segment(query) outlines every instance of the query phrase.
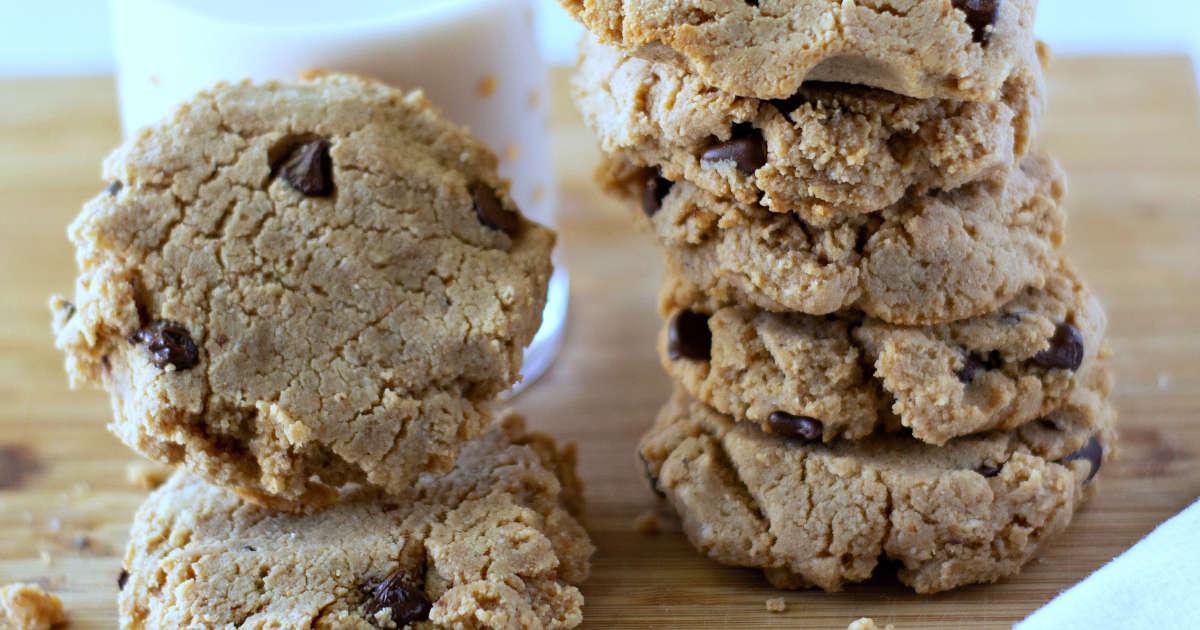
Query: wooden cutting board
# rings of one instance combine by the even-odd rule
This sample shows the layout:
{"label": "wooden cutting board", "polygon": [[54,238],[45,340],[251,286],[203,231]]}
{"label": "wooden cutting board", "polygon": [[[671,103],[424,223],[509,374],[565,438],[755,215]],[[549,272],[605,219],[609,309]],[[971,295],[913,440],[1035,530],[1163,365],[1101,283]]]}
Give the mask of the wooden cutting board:
{"label": "wooden cutting board", "polygon": [[[578,442],[589,504],[587,525],[598,548],[586,594],[584,628],[841,628],[862,615],[903,629],[1008,627],[1118,554],[1200,495],[1200,113],[1192,69],[1186,57],[1059,59],[1049,74],[1051,104],[1039,138],[1064,164],[1070,178],[1068,249],[1109,310],[1123,441],[1118,462],[1103,468],[1100,492],[1042,557],[1010,580],[922,597],[885,578],[838,593],[774,591],[756,571],[721,566],[692,550],[670,517],[659,535],[637,534],[631,525],[636,515],[652,508],[670,514],[650,493],[635,454],[635,443],[671,389],[652,349],[659,323],[653,306],[661,259],[647,237],[634,231],[620,208],[598,194],[590,179],[599,152],[566,95],[565,72],[555,75],[553,127],[562,188],[560,228],[566,264],[571,273],[571,313],[565,348],[548,373],[514,403],[537,427]],[[100,391],[70,392],[49,331],[48,294],[71,291],[76,265],[63,231],[83,201],[100,191],[99,162],[119,141],[113,82],[107,78],[0,80],[0,581],[37,580],[66,600],[73,629],[116,627],[116,579],[133,512],[146,495],[124,478],[133,454],[104,430],[111,412]],[[789,605],[785,613],[766,613],[764,600],[782,595]]]}

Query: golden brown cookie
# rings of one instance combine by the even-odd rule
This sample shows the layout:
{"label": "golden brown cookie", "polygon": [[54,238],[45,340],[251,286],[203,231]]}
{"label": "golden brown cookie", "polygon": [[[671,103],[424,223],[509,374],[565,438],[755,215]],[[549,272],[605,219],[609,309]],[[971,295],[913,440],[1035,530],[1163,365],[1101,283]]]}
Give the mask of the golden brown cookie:
{"label": "golden brown cookie", "polygon": [[926,326],[895,325],[848,310],[824,316],[770,312],[756,307],[717,303],[668,271],[659,306],[666,320],[659,338],[659,353],[665,369],[692,395],[737,419],[757,422],[768,430],[799,430],[800,424],[811,439],[859,439],[883,427],[906,427],[921,441],[940,445],[955,437],[995,429],[1011,429],[1048,416],[1083,399],[1107,397],[1111,379],[1105,360],[1110,353],[1104,338],[1106,317],[1098,301],[1087,290],[1068,261],[1061,258],[1041,289],[1028,289],[993,312],[960,321]]}
{"label": "golden brown cookie", "polygon": [[653,429],[643,437],[640,450],[653,484],[678,511],[691,544],[720,563],[764,569],[769,582],[780,588],[820,587],[832,591],[871,576],[882,557],[900,563],[899,579],[920,593],[932,593],[975,582],[990,582],[1014,574],[1064,529],[1092,486],[1088,483],[1111,453],[1113,410],[1104,400],[1078,412],[1092,417],[1082,424],[1066,421],[1060,426],[1039,423],[957,439],[939,448],[900,434],[876,434],[858,441],[814,442],[764,433],[755,423],[738,422],[678,391],[661,412]]}
{"label": "golden brown cookie", "polygon": [[423,628],[572,628],[580,623],[583,600],[576,586],[587,577],[593,547],[572,512],[581,500],[574,477],[574,452],[570,448],[559,450],[548,436],[525,433],[523,420],[510,416],[501,427],[463,446],[455,470],[443,475],[425,475],[403,494],[391,495],[358,485],[346,488],[338,502],[317,514],[301,515],[269,511],[183,471],[150,496],[135,517],[120,599],[121,626],[126,629],[162,630],[180,628]]}
{"label": "golden brown cookie", "polygon": [[921,194],[934,189],[951,190],[985,174],[1011,169],[1028,150],[1044,106],[1044,87],[1038,60],[1030,57],[1009,76],[996,102],[980,103],[935,98],[917,99],[862,86],[807,81],[789,99],[772,101],[737,97],[708,86],[698,76],[667,66],[625,56],[587,36],[580,46],[580,69],[572,84],[576,104],[607,154],[640,166],[655,167],[666,180],[690,182],[716,195],[748,204],[758,203],[775,212],[795,212],[808,223],[826,225],[836,220],[890,206],[907,193]]}
{"label": "golden brown cookie", "polygon": [[558,0],[578,20],[604,42],[617,46],[630,55],[667,64],[698,74],[707,83],[735,95],[771,99],[793,96],[802,81],[813,80],[867,85],[918,98],[938,97],[987,102],[998,99],[1004,82],[1033,45],[1035,0],[642,0]]}
{"label": "golden brown cookie", "polygon": [[482,432],[490,422],[489,400],[518,380],[523,350],[539,326],[551,269],[552,231],[520,217],[496,173],[496,157],[464,129],[447,122],[419,92],[405,93],[363,78],[329,75],[293,83],[221,84],[184,104],[160,124],[138,131],[106,161],[104,173],[113,185],[87,204],[69,230],[81,270],[74,300],[54,299],[57,345],[65,351],[72,383],[98,383],[111,393],[115,418],[112,429],[126,443],[151,459],[185,466],[211,483],[236,489],[280,510],[320,508],[343,482],[365,482],[400,492],[421,473],[450,470],[459,444]]}
{"label": "golden brown cookie", "polygon": [[1056,264],[1056,250],[1063,238],[1065,177],[1050,156],[1038,152],[1024,158],[1017,169],[984,177],[952,191],[907,196],[880,212],[856,215],[827,227],[814,226],[789,213],[774,213],[761,206],[716,197],[688,182],[670,182],[622,161],[608,160],[598,173],[604,187],[630,200],[630,211],[665,250],[669,266],[689,282],[718,300],[756,306],[773,311],[824,314],[851,308],[896,324],[930,324],[963,319],[995,310],[1027,288],[1041,286]]}

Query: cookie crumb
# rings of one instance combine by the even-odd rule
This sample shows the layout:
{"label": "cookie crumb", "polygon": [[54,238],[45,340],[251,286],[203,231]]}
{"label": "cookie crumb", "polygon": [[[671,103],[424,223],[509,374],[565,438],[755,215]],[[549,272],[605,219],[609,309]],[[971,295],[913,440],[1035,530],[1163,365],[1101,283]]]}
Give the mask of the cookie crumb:
{"label": "cookie crumb", "polygon": [[53,626],[65,622],[66,617],[62,601],[58,596],[46,593],[37,585],[26,583],[16,583],[0,588],[0,614],[17,630],[48,630]]}
{"label": "cookie crumb", "polygon": [[514,161],[518,159],[520,154],[520,150],[519,146],[515,143],[510,143],[506,148],[505,154],[507,159],[511,161]]}
{"label": "cookie crumb", "polygon": [[137,488],[148,491],[158,488],[169,478],[173,471],[172,467],[146,460],[138,460],[128,464],[126,470],[126,481],[131,485]]}
{"label": "cookie crumb", "polygon": [[530,109],[535,109],[539,106],[540,102],[540,92],[535,89],[530,91],[527,98],[527,104]]}
{"label": "cookie crumb", "polygon": [[660,531],[657,516],[653,510],[647,510],[636,517],[634,523],[635,530],[641,533],[648,534],[658,533]]}
{"label": "cookie crumb", "polygon": [[[872,618],[863,617],[853,622],[848,626],[847,630],[879,630]],[[894,626],[890,624],[883,628],[883,630],[894,630]]]}
{"label": "cookie crumb", "polygon": [[485,96],[491,96],[497,91],[497,80],[495,76],[491,75],[487,75],[481,79],[478,85],[478,89],[481,95]]}
{"label": "cookie crumb", "polygon": [[781,598],[770,598],[765,601],[766,609],[768,612],[777,613],[785,612],[787,607],[784,599],[780,597]]}

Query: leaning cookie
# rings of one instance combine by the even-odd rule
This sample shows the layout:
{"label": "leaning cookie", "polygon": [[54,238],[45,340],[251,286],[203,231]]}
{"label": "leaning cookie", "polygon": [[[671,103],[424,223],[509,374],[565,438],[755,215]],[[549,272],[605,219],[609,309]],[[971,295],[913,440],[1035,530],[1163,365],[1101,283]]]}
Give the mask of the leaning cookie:
{"label": "leaning cookie", "polygon": [[814,442],[768,434],[752,423],[739,423],[679,391],[661,412],[654,428],[641,441],[641,452],[654,485],[680,513],[688,538],[697,548],[721,563],[762,568],[773,585],[783,588],[818,587],[833,591],[871,576],[881,557],[903,564],[897,577],[920,593],[932,593],[971,583],[993,581],[1015,573],[1065,528],[1090,489],[1088,483],[1111,453],[1113,410],[1106,402],[1088,410],[1096,415],[1083,425],[1034,423],[1016,430],[989,432],[936,447],[899,434],[876,434],[859,441]]}
{"label": "leaning cookie", "polygon": [[1037,58],[1029,58],[1008,77],[999,100],[989,103],[904,97],[884,90],[841,84],[806,82],[786,101],[769,101],[736,97],[707,86],[699,77],[666,65],[627,57],[587,36],[580,46],[580,70],[572,85],[577,105],[607,153],[641,166],[655,167],[666,180],[691,182],[720,197],[730,197],[747,204],[758,203],[776,212],[795,212],[808,223],[823,224],[858,213],[876,211],[898,201],[907,192],[918,195],[933,189],[952,190],[986,173],[1011,169],[1028,150],[1044,105],[1044,87]]}
{"label": "leaning cookie", "polygon": [[1066,259],[1060,259],[1041,289],[1028,289],[995,311],[965,320],[928,326],[894,325],[850,311],[823,316],[772,312],[749,306],[717,304],[668,270],[659,306],[667,321],[659,337],[659,353],[664,367],[690,394],[737,419],[758,422],[768,431],[802,433],[811,439],[861,438],[885,426],[908,426],[916,439],[940,445],[955,437],[995,429],[1011,429],[1048,416],[1087,397],[1106,397],[1110,389],[1105,314]]}
{"label": "leaning cookie", "polygon": [[648,227],[664,250],[670,266],[709,295],[770,310],[824,314],[851,307],[896,324],[928,324],[958,320],[995,310],[1026,288],[1040,286],[1056,263],[1055,251],[1062,241],[1066,214],[1060,203],[1065,191],[1064,175],[1053,160],[1045,153],[1032,153],[1010,172],[993,174],[952,191],[907,196],[880,212],[856,215],[821,229],[790,214],[774,213],[761,206],[719,198],[688,182],[671,182],[623,161],[608,160],[597,173],[605,188],[640,204],[640,209],[631,210],[638,222]]}
{"label": "leaning cookie", "polygon": [[519,627],[572,628],[580,623],[583,598],[576,587],[587,577],[592,546],[571,510],[580,500],[572,449],[559,450],[548,436],[526,433],[521,419],[511,416],[495,430],[464,446],[454,470],[444,475],[425,475],[404,494],[392,496],[362,486],[347,487],[338,503],[313,515],[273,513],[183,471],[151,495],[136,516],[121,579],[120,612],[122,628],[148,630],[186,628],[502,628]]}
{"label": "leaning cookie", "polygon": [[496,172],[496,157],[464,129],[447,122],[419,92],[406,93],[369,80],[337,75],[291,83],[219,85],[184,104],[160,124],[140,130],[107,160],[104,173],[113,185],[87,204],[69,231],[82,270],[73,301],[56,298],[56,333],[73,383],[99,383],[112,394],[115,434],[150,459],[184,465],[211,483],[237,489],[281,510],[313,509],[332,499],[334,487],[353,480],[400,492],[422,472],[445,472],[452,467],[458,444],[482,432],[490,422],[489,400],[518,380],[523,350],[538,328],[551,269],[552,231],[521,218]]}
{"label": "leaning cookie", "polygon": [[735,95],[776,100],[792,96],[804,81],[827,81],[867,85],[918,98],[935,97],[987,102],[998,99],[1002,86],[1033,45],[1033,29],[1036,0],[876,0],[858,3],[836,0],[558,0],[578,20],[604,42],[617,46],[626,54],[668,64],[696,74],[707,83]]}

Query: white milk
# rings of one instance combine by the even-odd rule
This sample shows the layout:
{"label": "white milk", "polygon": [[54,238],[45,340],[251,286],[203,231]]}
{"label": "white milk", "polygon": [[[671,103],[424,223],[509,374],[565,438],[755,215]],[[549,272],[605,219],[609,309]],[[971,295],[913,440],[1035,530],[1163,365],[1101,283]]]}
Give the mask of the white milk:
{"label": "white milk", "polygon": [[[320,69],[369,75],[404,89],[419,88],[455,122],[466,126],[500,156],[500,175],[512,181],[511,195],[527,217],[553,226],[557,192],[547,125],[550,98],[547,72],[536,46],[533,9],[527,0],[151,0],[110,0],[122,122],[125,133],[159,120],[179,103],[218,81],[290,79],[307,70]],[[543,326],[526,354],[523,387],[538,377],[559,350],[567,307],[567,277],[561,266],[552,282]]]}

